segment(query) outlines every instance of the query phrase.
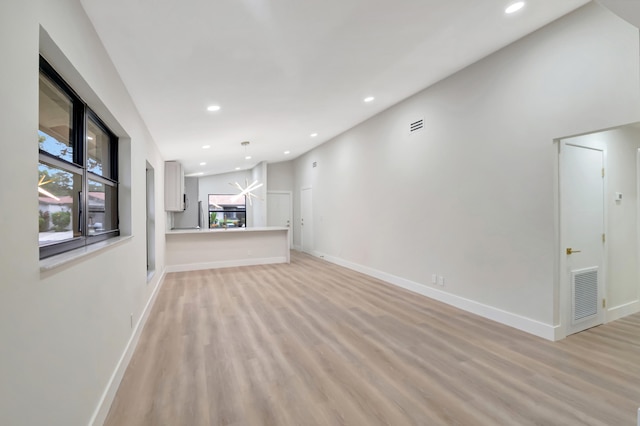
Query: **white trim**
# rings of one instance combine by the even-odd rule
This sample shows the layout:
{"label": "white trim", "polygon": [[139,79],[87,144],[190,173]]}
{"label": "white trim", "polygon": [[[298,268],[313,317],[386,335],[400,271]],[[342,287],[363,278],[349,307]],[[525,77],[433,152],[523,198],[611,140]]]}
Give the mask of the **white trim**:
{"label": "white trim", "polygon": [[110,238],[96,243],[91,244],[46,258],[39,261],[40,272],[43,273],[48,272],[76,261],[95,254],[101,251],[115,247],[115,246],[128,241],[134,237],[127,235]]}
{"label": "white trim", "polygon": [[523,331],[548,340],[558,340],[559,327],[547,324],[528,318],[449,293],[384,272],[335,257],[314,251],[314,255],[330,262],[384,281],[388,283],[408,290],[466,311],[497,322]]}
{"label": "white trim", "polygon": [[554,327],[553,325],[554,334],[553,341],[558,341],[563,339],[567,337],[566,332],[563,326],[559,325],[555,325]]}
{"label": "white trim", "polygon": [[[638,149],[636,156],[636,239],[637,243],[636,247],[640,247],[640,149]],[[640,269],[636,269],[636,298],[639,299],[640,297]],[[636,265],[640,265],[640,250],[637,249],[636,258]],[[640,424],[640,416],[637,418]],[[638,413],[640,414],[640,408]]]}
{"label": "white trim", "polygon": [[640,312],[640,303],[639,299],[634,301],[630,302],[611,308],[606,311],[606,315],[605,322],[610,322],[624,317],[630,315]]}
{"label": "white trim", "polygon": [[172,265],[166,267],[166,272],[181,272],[211,269],[215,269],[233,267],[262,265],[266,264],[289,263],[288,258],[284,256],[282,257],[260,258],[243,259],[220,261],[188,264]]}
{"label": "white trim", "polygon": [[314,240],[315,236],[315,232],[313,232],[313,186],[305,186],[300,189],[300,224],[300,233],[299,237],[300,243],[300,251],[304,252],[304,230],[302,222],[304,218],[302,217],[304,208],[303,207],[303,192],[307,190],[311,190],[311,204],[310,208],[311,214],[311,219],[307,221],[309,222],[310,220],[312,228],[311,235],[311,240],[312,246],[311,250],[313,253],[313,247],[315,247],[315,243]]}
{"label": "white trim", "polygon": [[113,372],[90,420],[88,425],[95,426],[103,425],[105,421],[125,372],[136,348],[143,328],[147,320],[152,307],[163,284],[166,274],[165,270],[161,275],[149,299],[146,304],[129,340]]}

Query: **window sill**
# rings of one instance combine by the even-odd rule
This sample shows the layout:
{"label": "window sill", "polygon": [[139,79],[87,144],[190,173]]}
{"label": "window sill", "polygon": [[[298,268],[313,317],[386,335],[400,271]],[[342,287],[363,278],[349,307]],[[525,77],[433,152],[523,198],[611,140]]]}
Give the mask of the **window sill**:
{"label": "window sill", "polygon": [[63,253],[44,259],[40,260],[39,264],[40,268],[40,272],[47,272],[75,261],[94,254],[105,249],[118,245],[133,238],[132,236],[119,236],[80,248]]}

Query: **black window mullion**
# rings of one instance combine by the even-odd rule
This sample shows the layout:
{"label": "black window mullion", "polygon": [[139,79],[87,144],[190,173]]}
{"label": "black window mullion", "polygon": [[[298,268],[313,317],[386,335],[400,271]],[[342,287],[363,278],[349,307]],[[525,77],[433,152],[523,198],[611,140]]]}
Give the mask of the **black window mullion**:
{"label": "black window mullion", "polygon": [[76,164],[70,163],[64,160],[54,156],[44,151],[40,151],[39,156],[40,161],[44,163],[55,167],[64,170],[74,173],[78,174],[82,174],[83,170]]}
{"label": "black window mullion", "polygon": [[81,248],[86,246],[86,242],[84,238],[75,238],[75,239],[58,244],[46,245],[40,247],[40,259],[56,255],[71,250]]}
{"label": "black window mullion", "polygon": [[74,162],[84,168],[86,167],[84,139],[86,134],[86,125],[84,104],[77,98],[74,102],[74,109],[73,130],[74,134],[73,136]]}
{"label": "black window mullion", "polygon": [[118,178],[118,163],[117,159],[118,153],[118,145],[117,143],[118,139],[96,114],[95,112],[88,108],[88,116],[93,122],[95,124],[109,136],[109,154],[110,158],[109,169],[109,175],[112,180],[117,182]]}
{"label": "black window mullion", "polygon": [[107,178],[94,173],[88,172],[87,171],[88,179],[111,186],[117,186],[118,182],[112,179]]}
{"label": "black window mullion", "polygon": [[110,143],[111,175],[110,175],[113,180],[117,182],[118,180],[118,149],[117,138],[111,134],[110,137]]}
{"label": "black window mullion", "polygon": [[87,171],[87,153],[86,146],[87,124],[87,111],[84,104],[80,103],[78,106],[77,111],[78,122],[76,128],[78,129],[76,133],[77,133],[76,141],[79,154],[80,163],[83,169],[81,202],[80,206],[81,210],[79,219],[82,237],[86,239],[87,235],[89,210],[89,198],[88,194],[89,190]]}

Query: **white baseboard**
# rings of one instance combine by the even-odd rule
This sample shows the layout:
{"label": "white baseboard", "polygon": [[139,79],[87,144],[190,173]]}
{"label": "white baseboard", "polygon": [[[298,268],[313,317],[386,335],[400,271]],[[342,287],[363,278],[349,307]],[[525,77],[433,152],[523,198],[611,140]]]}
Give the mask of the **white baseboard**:
{"label": "white baseboard", "polygon": [[292,249],[296,251],[302,252],[302,247],[298,245],[292,245]]}
{"label": "white baseboard", "polygon": [[245,266],[249,266],[282,263],[288,263],[287,257],[283,256],[282,257],[260,258],[254,258],[209,262],[166,266],[166,272],[180,272],[223,268]]}
{"label": "white baseboard", "polygon": [[350,262],[339,258],[317,252],[313,254],[335,264],[357,271],[386,282],[458,308],[477,315],[540,337],[549,340],[558,340],[559,327],[547,324],[493,307],[434,288],[399,277],[371,268]]}
{"label": "white baseboard", "polygon": [[163,271],[159,278],[153,291],[143,310],[141,315],[136,324],[133,332],[112,374],[93,414],[89,422],[89,426],[103,426],[114,399],[119,386],[137,345],[143,328],[147,320],[152,307],[164,282],[166,271]]}
{"label": "white baseboard", "polygon": [[640,312],[640,300],[635,301],[631,302],[614,307],[607,310],[606,315],[606,322],[610,322],[624,317],[628,315],[634,314]]}

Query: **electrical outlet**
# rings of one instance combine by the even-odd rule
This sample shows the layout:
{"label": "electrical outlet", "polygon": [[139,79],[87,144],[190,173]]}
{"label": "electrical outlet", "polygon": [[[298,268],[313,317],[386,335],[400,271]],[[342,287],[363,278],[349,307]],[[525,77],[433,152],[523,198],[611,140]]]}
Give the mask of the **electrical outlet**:
{"label": "electrical outlet", "polygon": [[432,274],[432,284],[436,285],[437,283],[437,274]]}
{"label": "electrical outlet", "polygon": [[438,285],[440,286],[444,286],[445,284],[445,280],[444,276],[439,276],[438,279]]}

